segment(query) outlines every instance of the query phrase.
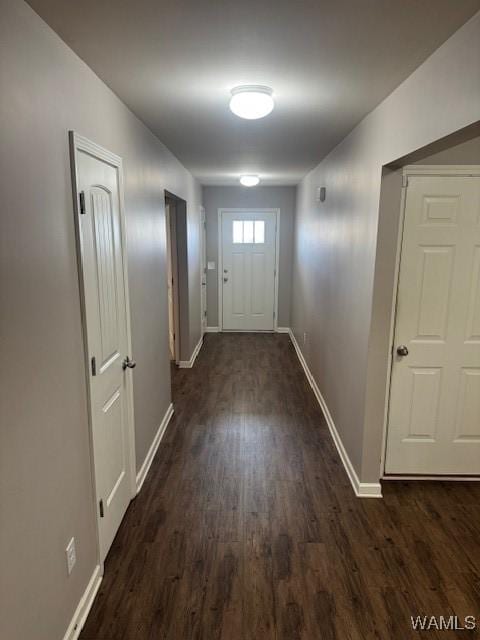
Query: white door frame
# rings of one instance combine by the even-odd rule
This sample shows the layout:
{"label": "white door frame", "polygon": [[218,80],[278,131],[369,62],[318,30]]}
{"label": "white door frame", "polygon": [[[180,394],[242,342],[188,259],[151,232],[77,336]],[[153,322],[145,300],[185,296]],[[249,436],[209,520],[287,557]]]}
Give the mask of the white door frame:
{"label": "white door frame", "polygon": [[[127,261],[126,228],[124,202],[124,184],[122,159],[118,156],[71,130],[69,136],[70,147],[76,242],[84,349],[84,358],[87,393],[90,450],[91,454],[91,474],[94,491],[94,508],[97,538],[97,554],[99,563],[103,570],[103,561],[100,557],[99,512],[98,505],[100,497],[98,496],[94,465],[93,434],[91,403],[92,392],[91,387],[90,364],[90,357],[88,345],[88,329],[86,319],[85,294],[84,250],[80,228],[80,204],[78,184],[78,152],[81,151],[109,164],[117,169],[118,175],[120,220],[122,244],[123,275],[125,294],[127,341],[128,353],[132,353]],[[127,427],[128,436],[127,440],[129,468],[130,476],[129,480],[131,499],[135,498],[136,492],[135,428],[134,417],[133,388],[132,375],[126,375]]]}
{"label": "white door frame", "polygon": [[406,165],[403,170],[403,182],[401,198],[401,210],[399,222],[395,265],[393,301],[391,309],[391,318],[389,334],[388,368],[386,390],[387,388],[384,416],[381,467],[382,477],[386,479],[397,479],[454,480],[458,481],[473,480],[480,480],[480,477],[454,476],[443,476],[388,475],[385,471],[389,416],[394,344],[395,336],[397,299],[399,286],[401,257],[406,207],[406,196],[408,185],[408,177],[413,176],[453,176],[480,177],[480,165]]}
{"label": "white door frame", "polygon": [[[223,331],[223,287],[222,283],[223,263],[223,240],[222,225],[223,221],[222,217],[223,213],[237,213],[241,214],[260,213],[274,213],[276,222],[275,253],[274,295],[274,321],[273,332],[277,331],[278,321],[278,292],[279,270],[279,249],[281,210],[278,208],[219,208],[218,211],[218,304],[218,318],[219,332]],[[247,329],[243,332],[249,332]]]}

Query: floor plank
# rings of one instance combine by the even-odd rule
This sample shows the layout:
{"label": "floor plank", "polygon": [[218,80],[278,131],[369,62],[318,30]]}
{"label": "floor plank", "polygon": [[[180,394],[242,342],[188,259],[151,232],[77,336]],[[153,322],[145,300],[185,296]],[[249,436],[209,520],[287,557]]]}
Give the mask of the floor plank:
{"label": "floor plank", "polygon": [[81,636],[82,640],[390,640],[479,637],[479,631],[412,631],[411,615],[475,616],[480,624],[480,486],[475,483],[410,482],[384,483],[384,500],[359,500],[354,496],[322,416],[287,335],[247,334],[209,334],[192,370],[173,371],[174,414],[140,494],[130,506],[107,559],[104,581]]}

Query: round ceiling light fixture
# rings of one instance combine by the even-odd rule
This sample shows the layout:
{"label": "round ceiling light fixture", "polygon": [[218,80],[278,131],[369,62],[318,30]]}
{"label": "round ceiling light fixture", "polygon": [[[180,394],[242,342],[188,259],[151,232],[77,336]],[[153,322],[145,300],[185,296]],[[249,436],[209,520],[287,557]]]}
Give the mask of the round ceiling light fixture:
{"label": "round ceiling light fixture", "polygon": [[256,186],[260,183],[260,179],[258,175],[242,175],[240,178],[240,182],[243,186],[250,187]]}
{"label": "round ceiling light fixture", "polygon": [[232,96],[229,105],[232,112],[239,117],[246,119],[259,119],[268,115],[273,109],[275,104],[272,96],[273,92],[271,88],[259,85],[246,85],[234,88],[231,92]]}

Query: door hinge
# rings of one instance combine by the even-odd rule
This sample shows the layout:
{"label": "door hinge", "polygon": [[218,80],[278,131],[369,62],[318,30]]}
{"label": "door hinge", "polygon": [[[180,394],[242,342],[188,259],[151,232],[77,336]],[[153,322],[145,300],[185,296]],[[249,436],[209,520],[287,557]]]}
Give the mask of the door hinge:
{"label": "door hinge", "polygon": [[92,376],[96,376],[96,359],[97,358],[93,357],[91,359],[91,372]]}
{"label": "door hinge", "polygon": [[99,502],[99,507],[100,517],[103,518],[104,516],[104,509],[103,500],[102,498]]}
{"label": "door hinge", "polygon": [[80,214],[84,214],[86,213],[85,198],[85,192],[83,191],[82,190],[79,194],[80,210]]}
{"label": "door hinge", "polygon": [[403,187],[407,187],[408,185],[408,175],[403,175],[402,180],[402,185]]}

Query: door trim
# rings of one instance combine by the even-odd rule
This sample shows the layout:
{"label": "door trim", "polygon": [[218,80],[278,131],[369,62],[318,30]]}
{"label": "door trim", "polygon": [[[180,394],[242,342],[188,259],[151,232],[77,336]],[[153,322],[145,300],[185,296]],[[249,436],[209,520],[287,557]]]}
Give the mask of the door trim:
{"label": "door trim", "polygon": [[[398,234],[395,266],[393,300],[391,310],[391,319],[389,333],[388,365],[387,369],[386,392],[384,415],[384,422],[382,432],[381,465],[381,477],[387,479],[432,479],[447,480],[451,476],[393,475],[387,474],[385,469],[386,463],[386,455],[388,443],[388,433],[393,360],[393,353],[395,336],[397,300],[399,287],[400,271],[406,204],[406,196],[409,176],[480,177],[480,165],[408,165],[403,168],[403,182],[401,198],[401,210],[398,228]],[[454,477],[465,480],[473,477],[460,475]]]}
{"label": "door trim", "polygon": [[[218,323],[219,331],[223,333],[223,301],[222,278],[223,266],[222,217],[223,213],[274,213],[276,221],[275,252],[274,300],[274,320],[272,332],[276,332],[278,324],[278,294],[279,272],[279,259],[281,212],[280,208],[227,208],[223,207],[218,209],[218,272],[217,277],[218,299]],[[240,330],[237,332],[257,332],[249,330]]]}
{"label": "door trim", "polygon": [[[97,540],[97,554],[99,562],[102,568],[104,559],[100,557],[100,547],[98,497],[94,464],[92,411],[91,413],[91,391],[90,360],[88,346],[88,338],[86,317],[84,267],[84,252],[79,222],[80,211],[78,181],[78,152],[82,151],[116,168],[118,172],[120,224],[121,230],[123,275],[125,295],[127,342],[128,353],[132,354],[130,311],[127,263],[126,225],[125,220],[123,166],[122,159],[118,156],[73,131],[69,131],[69,137],[75,225],[76,247],[82,321],[82,328],[84,348],[84,360],[87,395],[87,401],[90,451],[91,455],[91,474],[94,492],[94,506]],[[135,424],[134,419],[133,386],[132,375],[126,375],[126,382],[128,453],[129,481],[131,500],[136,494]]]}

